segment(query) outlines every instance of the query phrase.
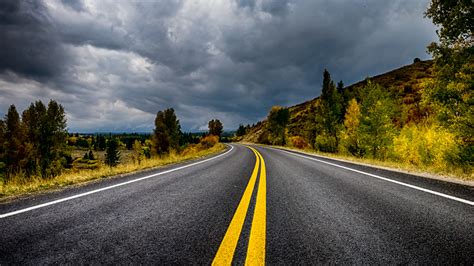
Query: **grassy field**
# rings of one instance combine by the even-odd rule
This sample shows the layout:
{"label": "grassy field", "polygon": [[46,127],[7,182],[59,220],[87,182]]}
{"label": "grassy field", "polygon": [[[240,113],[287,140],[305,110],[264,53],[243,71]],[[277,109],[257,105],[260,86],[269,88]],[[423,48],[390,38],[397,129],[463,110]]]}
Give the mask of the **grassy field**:
{"label": "grassy field", "polygon": [[[81,169],[76,166],[74,170],[64,171],[61,175],[51,179],[31,178],[27,180],[17,179],[7,183],[0,182],[0,199],[5,199],[20,195],[46,190],[58,189],[67,186],[81,183],[102,178],[106,178],[123,174],[130,173],[145,169],[156,168],[167,165],[194,159],[218,153],[225,148],[224,144],[219,143],[207,149],[195,149],[179,154],[172,153],[164,158],[155,157],[150,159],[143,159],[140,164],[133,162],[131,155],[132,151],[124,150],[121,151],[121,162],[118,166],[111,168],[103,164],[104,152],[98,152],[93,154],[99,159],[91,163],[95,164],[94,169]],[[73,158],[81,158],[86,151],[76,149],[73,153]]]}

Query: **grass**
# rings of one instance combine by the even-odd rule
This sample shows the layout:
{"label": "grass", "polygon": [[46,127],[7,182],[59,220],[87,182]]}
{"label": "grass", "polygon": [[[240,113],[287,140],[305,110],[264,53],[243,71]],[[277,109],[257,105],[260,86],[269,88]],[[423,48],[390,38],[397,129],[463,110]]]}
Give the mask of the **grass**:
{"label": "grass", "polygon": [[467,181],[474,181],[474,175],[472,168],[468,170],[453,166],[445,169],[440,169],[435,167],[423,165],[415,165],[408,163],[392,161],[389,160],[385,161],[369,158],[360,158],[348,155],[319,152],[309,149],[300,149],[292,147],[287,147],[279,146],[280,148],[293,150],[322,156],[330,158],[339,159],[372,166],[378,166],[398,171],[407,172],[413,174],[439,179],[447,179]]}
{"label": "grass", "polygon": [[71,170],[51,179],[31,178],[27,180],[20,178],[16,178],[7,183],[0,182],[0,199],[2,199],[40,191],[56,189],[75,184],[83,183],[88,181],[115,176],[147,169],[160,167],[171,164],[199,158],[217,153],[221,151],[225,148],[224,144],[219,143],[207,149],[194,149],[190,152],[179,154],[174,153],[162,158],[156,157],[149,159],[145,159],[141,161],[140,165],[131,161],[127,161],[115,167],[111,168],[100,163],[99,168],[94,170],[88,169]]}

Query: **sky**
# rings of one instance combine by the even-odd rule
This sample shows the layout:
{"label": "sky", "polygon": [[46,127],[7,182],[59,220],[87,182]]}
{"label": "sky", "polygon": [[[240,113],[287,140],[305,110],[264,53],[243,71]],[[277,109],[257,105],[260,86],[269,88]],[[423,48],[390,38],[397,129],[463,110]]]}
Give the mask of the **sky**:
{"label": "sky", "polygon": [[414,58],[429,59],[426,48],[429,43],[437,40],[436,27],[423,14],[429,4],[428,0],[164,0],[127,1],[123,0],[1,0],[0,5],[0,116],[4,115],[10,105],[14,104],[21,111],[36,100],[48,101],[53,98],[65,107],[69,132],[151,132],[157,111],[173,107],[184,131],[206,130],[208,120],[218,119],[223,122],[225,131],[235,129],[240,124],[254,123],[264,118],[273,105],[289,106],[320,96],[323,70],[327,68],[335,81],[342,80],[346,85],[412,63]]}

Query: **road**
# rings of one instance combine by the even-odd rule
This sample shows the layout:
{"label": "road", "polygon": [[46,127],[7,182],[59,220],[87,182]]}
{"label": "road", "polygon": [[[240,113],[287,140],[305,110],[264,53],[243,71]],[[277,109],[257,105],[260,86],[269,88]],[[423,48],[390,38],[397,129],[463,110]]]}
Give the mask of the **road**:
{"label": "road", "polygon": [[6,202],[0,204],[0,264],[48,264],[57,263],[82,264],[86,263],[129,264],[229,264],[318,264],[322,263],[353,264],[474,264],[474,188],[389,171],[259,146],[252,146],[255,150],[239,144],[232,144],[231,148],[219,156],[119,178],[110,179],[64,190]]}

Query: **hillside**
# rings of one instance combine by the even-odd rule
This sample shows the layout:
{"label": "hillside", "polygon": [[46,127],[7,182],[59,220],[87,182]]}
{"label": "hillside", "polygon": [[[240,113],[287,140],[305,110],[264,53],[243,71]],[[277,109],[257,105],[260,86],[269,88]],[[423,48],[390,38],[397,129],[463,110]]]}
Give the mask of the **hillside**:
{"label": "hillside", "polygon": [[[421,111],[418,105],[421,99],[420,86],[422,81],[433,76],[432,71],[433,61],[428,60],[426,61],[421,61],[369,78],[374,83],[376,83],[389,90],[395,96],[402,99],[402,106],[405,111],[406,120],[410,120],[417,116]],[[289,107],[290,113],[290,122],[288,126],[288,135],[291,136],[301,135],[306,121],[311,113],[311,108],[318,98],[318,97],[294,106]],[[261,135],[266,124],[266,120],[259,122],[249,130],[247,134],[243,137],[242,141],[251,142],[258,142],[259,136]],[[353,97],[358,98],[358,92],[367,84],[367,79],[363,80],[344,88],[344,96],[346,101]]]}

